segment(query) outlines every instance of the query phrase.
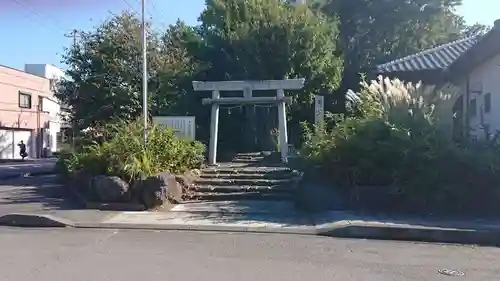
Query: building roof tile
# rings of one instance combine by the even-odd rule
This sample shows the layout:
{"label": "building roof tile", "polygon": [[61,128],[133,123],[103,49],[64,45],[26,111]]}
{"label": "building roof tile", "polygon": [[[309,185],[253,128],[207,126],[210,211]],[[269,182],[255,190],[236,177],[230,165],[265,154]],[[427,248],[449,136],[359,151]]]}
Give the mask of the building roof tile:
{"label": "building roof tile", "polygon": [[379,74],[395,72],[408,72],[426,70],[441,70],[445,69],[479,41],[481,36],[472,36],[442,45],[411,55],[385,63],[377,66],[376,69]]}

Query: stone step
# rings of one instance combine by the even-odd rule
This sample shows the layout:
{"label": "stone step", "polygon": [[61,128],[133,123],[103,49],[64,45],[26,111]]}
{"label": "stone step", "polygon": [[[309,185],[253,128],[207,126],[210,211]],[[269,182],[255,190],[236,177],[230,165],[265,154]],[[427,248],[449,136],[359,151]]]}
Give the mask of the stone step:
{"label": "stone step", "polygon": [[291,200],[294,189],[292,186],[293,180],[299,173],[274,161],[270,161],[269,158],[262,153],[240,153],[230,162],[222,162],[214,167],[207,167],[203,169],[200,178],[196,180],[185,196],[185,200],[210,201],[249,200],[270,200],[287,201]]}
{"label": "stone step", "polygon": [[264,155],[250,154],[240,154],[235,156],[234,155],[233,159],[264,159],[265,157]]}
{"label": "stone step", "polygon": [[246,156],[246,157],[251,156],[263,156],[263,153],[261,152],[240,152],[235,155],[235,157]]}
{"label": "stone step", "polygon": [[251,200],[261,200],[284,201],[288,201],[292,200],[292,195],[288,193],[271,193],[249,192],[239,192],[227,193],[205,192],[197,193],[199,192],[194,192],[186,196],[185,200],[210,201],[228,201]]}
{"label": "stone step", "polygon": [[291,172],[292,170],[287,167],[226,167],[223,166],[219,167],[212,167],[203,169],[202,172],[204,174],[218,174],[216,173],[225,174],[263,174],[280,173]]}
{"label": "stone step", "polygon": [[199,179],[194,182],[195,185],[201,185],[224,186],[268,186],[288,184],[292,182],[294,178],[276,179],[251,179],[231,178],[229,179],[225,178],[221,178],[214,177],[210,178]]}
{"label": "stone step", "polygon": [[232,162],[236,164],[240,164],[243,163],[252,165],[253,164],[257,165],[258,164],[262,162],[262,159],[258,158],[237,158],[232,160]]}
{"label": "stone step", "polygon": [[210,185],[201,185],[192,187],[191,191],[201,193],[241,193],[239,192],[246,193],[251,193],[256,192],[263,193],[291,193],[295,190],[289,186],[283,185],[254,186],[226,185],[228,186],[214,185],[216,186]]}
{"label": "stone step", "polygon": [[296,176],[296,174],[290,171],[285,171],[287,172],[273,173],[264,174],[256,173],[252,174],[244,173],[205,173],[200,175],[200,179],[211,179],[215,178],[220,179],[244,179],[248,180],[255,179],[288,179],[292,178]]}

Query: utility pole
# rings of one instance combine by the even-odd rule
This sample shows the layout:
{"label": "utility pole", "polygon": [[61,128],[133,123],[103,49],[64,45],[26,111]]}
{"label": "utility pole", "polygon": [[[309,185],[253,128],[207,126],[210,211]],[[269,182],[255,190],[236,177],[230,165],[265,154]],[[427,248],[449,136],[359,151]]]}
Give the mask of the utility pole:
{"label": "utility pole", "polygon": [[79,37],[79,33],[78,30],[74,29],[69,33],[64,35],[64,36],[69,38],[73,38],[73,45],[72,43],[73,48],[76,47],[77,39]]}
{"label": "utility pole", "polygon": [[147,85],[147,81],[148,77],[147,70],[147,35],[145,15],[145,0],[141,0],[141,13],[142,21],[141,19],[142,28],[141,33],[142,31],[142,83],[143,103],[143,107],[144,129],[144,145],[146,146],[148,134],[147,125],[148,127],[148,106]]}
{"label": "utility pole", "polygon": [[[73,38],[72,49],[76,48],[77,43],[77,39],[80,35],[78,31],[79,30],[74,29],[69,33],[64,35],[64,36],[69,38]],[[75,120],[72,120],[72,149],[74,153],[75,147],[75,128],[76,130]],[[74,93],[75,95],[76,93],[76,88]]]}

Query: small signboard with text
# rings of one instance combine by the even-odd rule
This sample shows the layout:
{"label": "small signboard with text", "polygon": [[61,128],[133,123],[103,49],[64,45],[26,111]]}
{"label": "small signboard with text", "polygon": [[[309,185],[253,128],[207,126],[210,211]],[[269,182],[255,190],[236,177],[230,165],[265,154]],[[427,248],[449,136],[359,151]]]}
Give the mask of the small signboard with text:
{"label": "small signboard with text", "polygon": [[186,138],[191,140],[195,140],[195,116],[154,116],[153,119],[153,123],[162,126],[166,127],[173,130],[177,137],[182,138]]}

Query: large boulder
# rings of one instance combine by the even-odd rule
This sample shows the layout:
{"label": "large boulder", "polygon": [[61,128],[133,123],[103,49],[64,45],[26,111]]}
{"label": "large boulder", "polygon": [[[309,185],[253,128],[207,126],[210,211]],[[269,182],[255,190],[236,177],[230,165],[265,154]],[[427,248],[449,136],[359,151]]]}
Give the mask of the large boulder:
{"label": "large boulder", "polygon": [[93,190],[94,190],[99,200],[105,202],[126,202],[130,200],[129,189],[129,184],[123,180],[116,176],[97,176],[92,179]]}
{"label": "large boulder", "polygon": [[136,182],[135,190],[137,191],[139,201],[147,208],[149,209],[163,205],[167,200],[169,200],[175,203],[180,203],[182,195],[182,188],[176,180],[174,176],[167,172],[163,172],[158,174]]}
{"label": "large boulder", "polygon": [[91,191],[92,187],[93,176],[86,173],[82,171],[76,171],[74,172],[73,172],[68,175],[69,183],[81,193],[87,194]]}
{"label": "large boulder", "polygon": [[198,169],[195,169],[187,171],[181,175],[177,175],[175,176],[175,180],[185,189],[189,189],[193,184],[195,180],[199,178],[201,174],[201,171]]}
{"label": "large boulder", "polygon": [[177,204],[182,203],[182,198],[184,191],[184,189],[180,183],[176,181],[175,177],[170,177],[168,181],[169,182],[167,186],[167,199],[171,202]]}
{"label": "large boulder", "polygon": [[99,200],[99,199],[95,191],[94,184],[93,185],[94,176],[87,173],[83,171],[75,171],[70,174],[68,185],[74,190],[72,191],[77,192],[78,198],[87,200],[92,201]]}

